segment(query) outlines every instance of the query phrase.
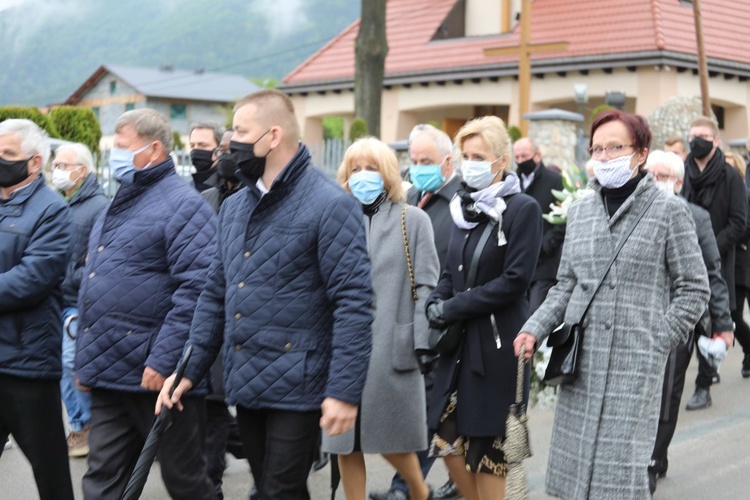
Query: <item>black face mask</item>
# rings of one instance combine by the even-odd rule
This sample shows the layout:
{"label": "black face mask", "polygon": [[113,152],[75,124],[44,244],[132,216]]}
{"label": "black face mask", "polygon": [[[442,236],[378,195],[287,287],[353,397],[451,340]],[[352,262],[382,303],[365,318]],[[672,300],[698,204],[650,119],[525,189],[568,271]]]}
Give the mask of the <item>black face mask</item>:
{"label": "black face mask", "polygon": [[7,188],[18,184],[25,180],[29,176],[28,167],[28,163],[32,157],[28,158],[29,159],[14,161],[10,161],[0,158],[0,187]]}
{"label": "black face mask", "polygon": [[220,157],[217,161],[217,174],[223,179],[235,183],[239,182],[235,174],[238,168],[238,167],[234,159],[228,154],[227,154]]}
{"label": "black face mask", "polygon": [[528,177],[537,167],[537,165],[532,158],[529,159],[517,164],[518,172]]}
{"label": "black face mask", "polygon": [[253,181],[257,181],[263,174],[265,169],[266,157],[259,157],[254,154],[254,146],[263,137],[268,133],[269,129],[264,133],[253,143],[246,143],[234,141],[230,142],[231,157],[236,163],[241,173],[246,177]]}
{"label": "black face mask", "polygon": [[691,153],[694,157],[698,159],[702,159],[709,155],[713,148],[713,142],[707,140],[700,137],[694,137],[690,142],[690,147]]}
{"label": "black face mask", "polygon": [[213,163],[212,158],[213,152],[207,150],[193,149],[190,153],[190,159],[192,164],[196,169],[199,172],[205,171],[210,169]]}

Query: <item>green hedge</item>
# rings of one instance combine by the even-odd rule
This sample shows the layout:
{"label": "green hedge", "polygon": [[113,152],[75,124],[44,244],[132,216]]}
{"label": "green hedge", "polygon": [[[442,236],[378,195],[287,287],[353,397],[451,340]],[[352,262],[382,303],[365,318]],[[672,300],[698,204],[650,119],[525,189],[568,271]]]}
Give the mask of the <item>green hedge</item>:
{"label": "green hedge", "polygon": [[99,145],[102,135],[101,127],[93,111],[88,108],[69,106],[62,106],[52,110],[49,115],[49,118],[59,132],[61,138],[68,141],[85,144],[95,155],[99,153]]}
{"label": "green hedge", "polygon": [[368,135],[368,129],[367,124],[365,120],[361,118],[357,118],[352,121],[349,130],[349,141],[353,142],[360,138]]}
{"label": "green hedge", "polygon": [[8,106],[4,107],[0,107],[0,122],[1,122],[7,119],[29,119],[46,131],[51,138],[61,138],[60,134],[55,124],[48,116],[43,114],[37,107]]}

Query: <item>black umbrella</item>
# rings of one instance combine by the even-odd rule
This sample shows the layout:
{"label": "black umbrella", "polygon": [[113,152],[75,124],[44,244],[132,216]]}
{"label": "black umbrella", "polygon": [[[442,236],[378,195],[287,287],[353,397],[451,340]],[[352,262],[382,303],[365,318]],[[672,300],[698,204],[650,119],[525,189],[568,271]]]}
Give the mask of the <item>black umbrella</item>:
{"label": "black umbrella", "polygon": [[[120,500],[137,500],[140,496],[147,480],[149,472],[155,458],[161,436],[172,426],[173,414],[174,408],[169,411],[166,407],[162,407],[162,411],[156,417],[144,444],[143,448],[122,496]],[[190,344],[185,351],[182,358],[179,362],[174,382],[169,392],[170,398],[183,377],[187,364],[192,352],[193,347]]]}

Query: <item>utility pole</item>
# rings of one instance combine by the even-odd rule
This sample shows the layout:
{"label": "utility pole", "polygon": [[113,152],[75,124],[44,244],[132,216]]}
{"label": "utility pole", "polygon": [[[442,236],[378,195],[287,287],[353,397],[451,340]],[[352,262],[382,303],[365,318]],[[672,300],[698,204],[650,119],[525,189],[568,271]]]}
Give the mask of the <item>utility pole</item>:
{"label": "utility pole", "polygon": [[697,45],[698,65],[703,113],[706,117],[711,117],[711,107],[708,86],[708,78],[707,61],[705,49],[705,44],[703,34],[703,29],[700,0],[693,0],[693,7],[695,26]]}

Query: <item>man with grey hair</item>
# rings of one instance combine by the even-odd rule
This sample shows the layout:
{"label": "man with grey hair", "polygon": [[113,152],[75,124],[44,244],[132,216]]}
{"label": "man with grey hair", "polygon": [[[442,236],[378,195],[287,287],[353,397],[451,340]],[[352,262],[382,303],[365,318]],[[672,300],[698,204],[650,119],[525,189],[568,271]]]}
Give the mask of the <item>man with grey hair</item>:
{"label": "man with grey hair", "polygon": [[216,171],[214,164],[218,157],[217,153],[225,130],[222,126],[217,123],[211,122],[202,122],[192,125],[189,134],[190,159],[197,172],[192,175],[195,187],[200,193],[212,187],[212,184],[206,182],[212,177]]}
{"label": "man with grey hair", "polygon": [[[685,384],[685,375],[691,358],[694,342],[693,338],[708,334],[706,330],[713,332],[713,336],[720,337],[730,347],[733,340],[733,323],[730,312],[729,290],[721,272],[721,257],[713,230],[709,212],[696,204],[687,203],[694,220],[699,243],[708,274],[711,294],[707,310],[697,325],[686,343],[673,349],[670,353],[665,370],[660,417],[652,458],[648,468],[649,482],[652,494],[656,490],[656,479],[666,475],[668,464],[667,450],[676,428],[680,402]],[[658,150],[650,151],[646,165],[657,185],[670,195],[677,195],[682,188],[685,172],[683,160],[675,153]]]}
{"label": "man with grey hair", "polygon": [[79,143],[68,143],[57,148],[52,165],[52,184],[64,197],[70,206],[74,232],[70,259],[62,286],[63,296],[63,329],[62,354],[63,370],[60,388],[68,419],[70,430],[68,437],[68,453],[70,457],[82,457],[88,454],[88,439],[91,401],[89,394],[76,388],[74,378],[75,339],[77,334],[77,298],[84,267],[89,234],[96,218],[107,204],[108,200],[94,172],[94,162],[92,154],[86,145]]}
{"label": "man with grey hair", "polygon": [[[172,136],[168,121],[156,111],[144,108],[125,112],[115,124],[114,148],[108,157],[112,174],[121,184],[112,202],[94,224],[89,240],[87,260],[80,288],[76,370],[81,385],[90,388],[92,401],[88,469],[83,479],[84,498],[120,498],[151,426],[155,401],[166,377],[173,373],[187,338],[198,297],[205,285],[209,265],[215,250],[216,216],[198,193],[178,176],[170,155]],[[162,438],[157,454],[166,488],[173,499],[213,499],[215,495],[207,474],[204,452],[205,410],[203,397],[208,390],[204,382],[184,403],[185,409]]]}
{"label": "man with grey hair", "polygon": [[10,119],[0,123],[0,443],[4,444],[11,433],[32,466],[40,499],[74,499],[62,418],[60,396],[62,325],[61,310],[62,298],[61,285],[70,254],[72,226],[68,208],[63,199],[47,188],[41,172],[50,154],[48,138],[39,127],[29,120]]}

